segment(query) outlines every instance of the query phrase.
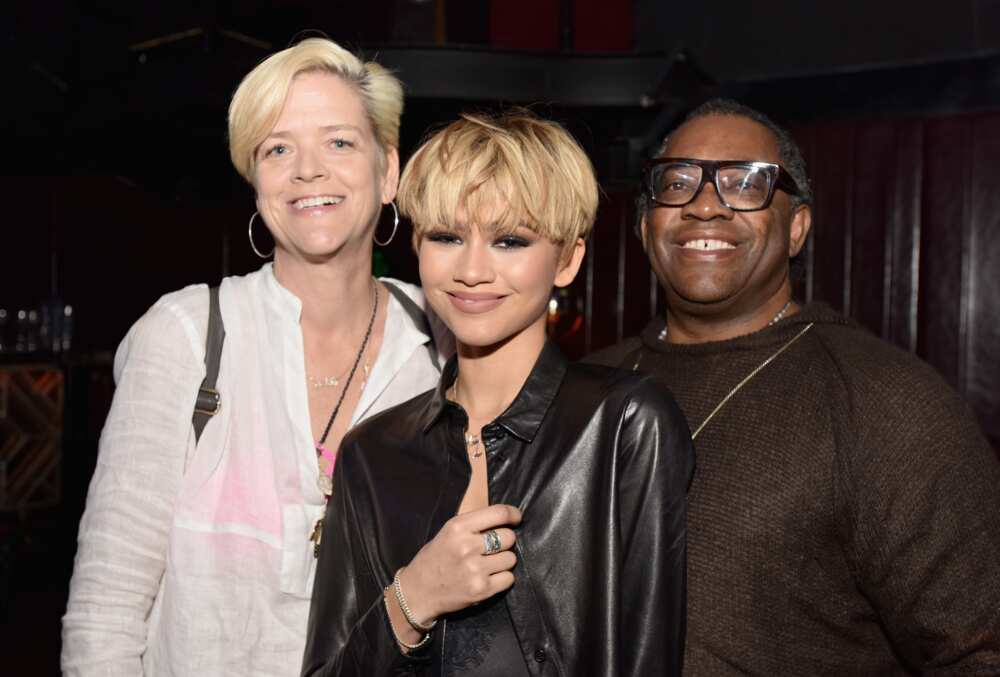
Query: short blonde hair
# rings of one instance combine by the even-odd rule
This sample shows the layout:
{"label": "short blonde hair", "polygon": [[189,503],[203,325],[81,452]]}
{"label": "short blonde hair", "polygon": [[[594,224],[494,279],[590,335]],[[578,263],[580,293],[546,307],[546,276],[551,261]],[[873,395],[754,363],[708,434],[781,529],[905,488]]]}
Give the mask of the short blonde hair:
{"label": "short blonde hair", "polygon": [[229,149],[233,165],[243,178],[252,184],[256,168],[256,151],[275,125],[295,77],[306,72],[330,72],[356,87],[379,147],[379,158],[382,163],[389,147],[398,148],[400,119],[403,107],[403,94],[401,82],[386,69],[374,62],[364,63],[354,54],[328,39],[310,38],[268,57],[244,77],[234,94],[228,112]]}
{"label": "short blonde hair", "polygon": [[[463,114],[460,119],[431,135],[415,153],[403,172],[397,197],[400,211],[412,220],[414,228],[413,245],[418,246],[424,234],[435,227],[454,227],[460,211],[470,222],[508,232],[523,225],[556,243],[568,245],[588,235],[593,226],[598,202],[598,188],[592,165],[583,150],[567,131],[557,123],[541,119],[525,109],[513,109],[498,115]],[[489,224],[478,222],[489,218]]]}

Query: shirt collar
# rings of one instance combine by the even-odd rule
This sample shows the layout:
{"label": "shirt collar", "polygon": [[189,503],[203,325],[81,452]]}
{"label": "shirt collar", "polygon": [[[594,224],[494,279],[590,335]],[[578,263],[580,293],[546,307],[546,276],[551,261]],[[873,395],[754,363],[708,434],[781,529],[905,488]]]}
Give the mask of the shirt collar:
{"label": "shirt collar", "polygon": [[417,350],[425,350],[424,346],[431,340],[427,326],[419,326],[391,292],[389,293],[387,315],[384,328],[382,345],[352,419],[352,426],[366,416],[378,398],[400,371],[404,369]]}
{"label": "shirt collar", "polygon": [[[391,292],[388,296],[388,304],[382,344],[376,359],[367,378],[367,383],[352,416],[352,425],[368,415],[388,386],[407,365],[415,352],[422,349],[431,340],[427,326],[419,326]],[[274,273],[273,263],[269,262],[261,266],[259,278],[265,305],[270,312],[263,314],[272,346],[285,346],[288,341],[292,342],[301,372],[295,371],[296,378],[306,376],[300,324],[302,305],[301,300],[292,292],[280,284]],[[405,286],[397,281],[389,280],[399,288]]]}
{"label": "shirt collar", "polygon": [[272,262],[267,262],[261,267],[260,272],[263,284],[264,297],[268,305],[284,320],[290,320],[296,323],[300,322],[302,304],[297,296],[278,282],[274,273]]}
{"label": "shirt collar", "polygon": [[[520,391],[511,404],[493,422],[525,442],[531,442],[536,434],[561,385],[567,369],[568,362],[556,345],[552,341],[547,341]],[[439,421],[447,407],[456,406],[447,399],[446,392],[454,382],[458,372],[457,356],[451,356],[443,371],[441,379],[423,414],[423,429],[425,433]]]}

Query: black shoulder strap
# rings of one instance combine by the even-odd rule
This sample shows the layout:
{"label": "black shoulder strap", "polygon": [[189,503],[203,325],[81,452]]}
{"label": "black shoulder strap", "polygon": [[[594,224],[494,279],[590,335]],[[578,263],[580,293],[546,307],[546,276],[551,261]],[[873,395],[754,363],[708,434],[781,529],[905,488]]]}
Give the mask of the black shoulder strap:
{"label": "black shoulder strap", "polygon": [[205,357],[206,375],[199,389],[192,418],[197,443],[205,426],[210,418],[216,414],[221,409],[221,397],[216,388],[225,336],[225,332],[219,300],[219,286],[209,288],[210,302]]}
{"label": "black shoulder strap", "polygon": [[435,343],[434,335],[430,328],[429,323],[425,314],[419,306],[401,289],[392,283],[385,280],[380,280],[387,289],[400,304],[404,310],[417,327],[421,329],[430,339],[428,346],[428,350],[432,364],[439,370],[441,369],[438,352]]}

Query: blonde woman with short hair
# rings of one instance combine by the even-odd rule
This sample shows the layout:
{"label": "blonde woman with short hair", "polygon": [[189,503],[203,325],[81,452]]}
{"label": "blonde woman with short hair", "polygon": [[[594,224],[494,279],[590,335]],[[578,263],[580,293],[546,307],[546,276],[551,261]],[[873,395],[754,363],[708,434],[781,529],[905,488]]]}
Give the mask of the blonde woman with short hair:
{"label": "blonde woman with short hair", "polygon": [[99,457],[80,528],[78,551],[63,628],[62,670],[68,675],[257,675],[271,677],[297,674],[303,649],[318,535],[340,439],[352,425],[435,385],[450,340],[434,318],[425,316],[419,287],[371,277],[372,241],[392,238],[399,163],[397,149],[403,91],[397,79],[376,63],[366,63],[327,39],[309,39],[269,57],[248,74],[234,94],[229,112],[230,153],[235,169],[255,188],[256,209],[249,221],[249,246],[268,262],[249,276],[225,278],[218,292],[225,335],[217,384],[222,406],[197,437],[191,418],[204,375],[210,291],[202,284],[163,296],[129,331],[115,357],[117,391],[101,440]]}
{"label": "blonde woman with short hair", "polygon": [[400,205],[413,220],[423,288],[430,305],[456,337],[458,353],[444,369],[438,387],[364,423],[345,438],[324,526],[302,675],[372,677],[405,674],[475,677],[525,677],[530,674],[613,677],[681,674],[685,619],[686,490],[693,472],[693,452],[684,417],[668,393],[640,374],[568,362],[544,334],[551,289],[571,284],[580,267],[598,202],[596,180],[585,154],[566,131],[523,110],[497,116],[467,115],[432,136],[413,156],[401,181]]}

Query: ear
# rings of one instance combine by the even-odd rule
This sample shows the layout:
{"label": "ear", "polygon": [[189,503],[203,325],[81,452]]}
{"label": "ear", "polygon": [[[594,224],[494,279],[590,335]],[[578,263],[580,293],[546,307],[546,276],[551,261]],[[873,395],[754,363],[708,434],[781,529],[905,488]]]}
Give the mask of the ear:
{"label": "ear", "polygon": [[562,288],[567,286],[573,282],[582,264],[586,251],[586,243],[582,238],[578,238],[574,244],[561,257],[559,270],[557,272],[554,282],[555,286]]}
{"label": "ear", "polygon": [[807,204],[802,204],[796,208],[791,221],[789,236],[789,258],[796,256],[802,248],[810,231],[812,219],[811,209]]}
{"label": "ear", "polygon": [[397,192],[399,179],[399,158],[398,151],[395,147],[389,146],[385,152],[385,174],[383,178],[382,195],[382,203],[387,204],[395,198]]}

